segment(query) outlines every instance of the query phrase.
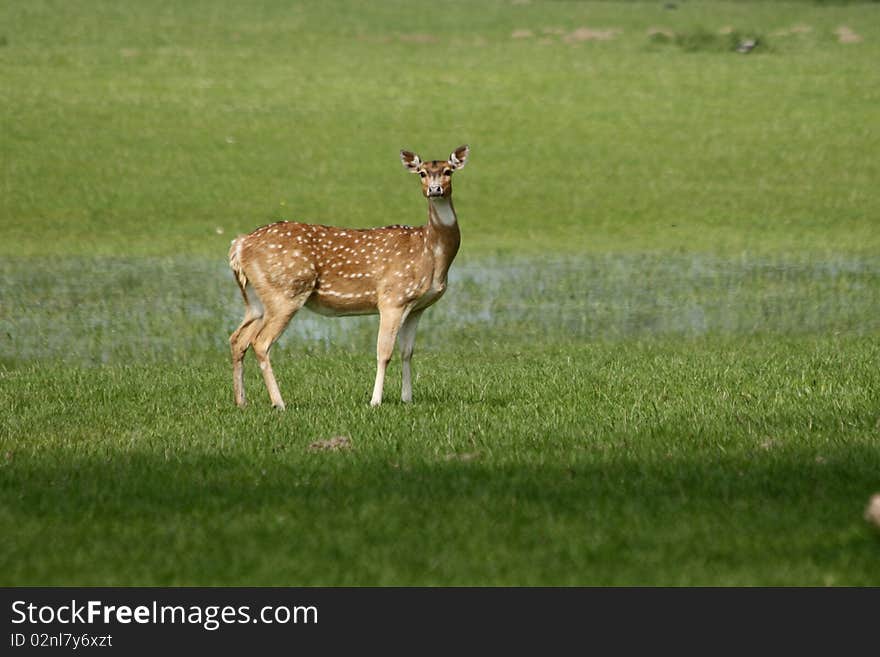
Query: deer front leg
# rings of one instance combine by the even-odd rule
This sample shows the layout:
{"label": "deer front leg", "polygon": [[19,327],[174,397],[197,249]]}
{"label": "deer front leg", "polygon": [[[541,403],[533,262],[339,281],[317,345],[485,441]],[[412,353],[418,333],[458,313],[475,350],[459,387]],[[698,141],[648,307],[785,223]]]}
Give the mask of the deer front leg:
{"label": "deer front leg", "polygon": [[423,311],[419,310],[410,314],[402,324],[399,335],[399,342],[402,364],[402,389],[401,398],[403,402],[408,403],[412,401],[412,389],[411,360],[413,352],[416,333],[419,320]]}
{"label": "deer front leg", "polygon": [[404,307],[387,307],[380,309],[380,323],[377,344],[377,372],[370,406],[376,406],[381,405],[384,385],[385,372],[392,356],[398,332],[407,312]]}

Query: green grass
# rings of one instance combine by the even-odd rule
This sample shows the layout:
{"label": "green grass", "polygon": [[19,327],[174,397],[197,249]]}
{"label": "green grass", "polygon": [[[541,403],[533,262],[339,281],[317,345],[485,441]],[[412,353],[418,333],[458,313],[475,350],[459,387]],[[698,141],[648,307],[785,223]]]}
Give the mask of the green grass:
{"label": "green grass", "polygon": [[[4,255],[222,253],[231,236],[277,217],[359,226],[424,220],[416,183],[399,167],[397,151],[404,146],[432,158],[445,156],[463,140],[472,143],[472,165],[458,180],[456,196],[465,231],[465,254],[629,251],[682,249],[729,253],[787,250],[878,252],[880,137],[880,24],[877,4],[823,7],[808,3],[682,3],[677,11],[665,11],[662,3],[485,2],[445,3],[442,13],[402,0],[368,8],[345,3],[57,2],[8,2],[0,10],[4,129],[0,134],[4,163],[0,200],[5,235],[0,251]],[[771,50],[745,56],[715,50],[688,52],[654,45],[647,31],[659,27],[687,34],[716,33],[726,27],[766,34]],[[564,38],[580,27],[622,30],[612,41],[566,42]],[[845,24],[864,38],[861,43],[839,44],[833,32]],[[809,26],[810,32],[768,36],[798,26]],[[521,28],[533,31],[532,38],[510,38]]]}
{"label": "green grass", "polygon": [[[258,403],[241,413],[228,402],[228,375],[222,362],[187,367],[131,365],[82,370],[47,365],[8,372],[3,378],[4,432],[21,437],[4,464],[2,524],[16,529],[4,548],[5,582],[72,584],[516,584],[822,584],[878,585],[877,542],[860,517],[865,500],[877,484],[878,350],[876,340],[809,339],[636,344],[556,345],[537,350],[459,350],[460,363],[432,353],[419,360],[416,406],[391,401],[376,411],[366,405],[372,369],[369,359],[342,353],[296,358],[277,366],[290,408],[283,416],[267,408],[256,376],[247,381]],[[337,435],[351,437],[350,451],[309,452],[312,441]]]}
{"label": "green grass", "polygon": [[[0,585],[880,585],[880,537],[861,517],[870,494],[880,491],[880,162],[880,7],[876,3],[680,2],[673,12],[661,2],[452,2],[436,13],[410,2],[36,2],[0,6],[0,486]],[[277,217],[356,226],[424,222],[424,201],[397,159],[402,146],[439,158],[464,141],[472,146],[471,162],[454,183],[464,242],[445,298],[424,317],[416,344],[414,405],[399,403],[399,364],[392,364],[383,407],[370,409],[376,320],[297,316],[272,356],[288,411],[273,413],[252,357],[247,360],[248,409],[233,407],[226,339],[241,317],[241,303],[224,259],[230,238]],[[310,451],[312,442],[342,435],[352,442],[346,451]],[[747,56],[730,50],[736,36],[758,36],[761,44]],[[843,44],[835,32],[845,25],[862,40]],[[607,41],[576,37],[608,32]]]}

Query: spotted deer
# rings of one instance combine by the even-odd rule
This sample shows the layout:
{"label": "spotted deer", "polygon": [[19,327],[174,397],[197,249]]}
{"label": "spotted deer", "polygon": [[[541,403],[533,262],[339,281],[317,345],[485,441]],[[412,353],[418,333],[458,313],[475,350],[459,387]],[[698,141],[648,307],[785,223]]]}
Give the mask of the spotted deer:
{"label": "spotted deer", "polygon": [[381,405],[386,370],[398,339],[402,361],[402,401],[412,402],[411,362],[417,326],[423,311],[441,297],[447,288],[447,274],[460,245],[460,233],[452,199],[452,174],[466,165],[470,148],[465,144],[453,151],[447,160],[422,161],[417,154],[404,150],[399,153],[405,169],[420,176],[422,193],[428,200],[428,222],[421,226],[394,225],[380,228],[356,229],[283,221],[267,225],[233,240],[228,258],[247,310],[243,321],[230,337],[235,404],[242,406],[246,404],[242,364],[247,350],[252,346],[273,406],[283,410],[284,403],[270,363],[269,351],[296,312],[303,306],[321,315],[336,316],[378,314],[377,369],[370,405]]}

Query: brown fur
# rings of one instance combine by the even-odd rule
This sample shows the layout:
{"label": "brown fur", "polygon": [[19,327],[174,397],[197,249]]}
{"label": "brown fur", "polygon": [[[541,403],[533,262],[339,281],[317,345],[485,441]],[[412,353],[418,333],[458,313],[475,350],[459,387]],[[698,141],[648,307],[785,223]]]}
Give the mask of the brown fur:
{"label": "brown fur", "polygon": [[[411,321],[401,345],[404,361],[404,399],[411,395],[409,365],[416,324],[422,311],[437,301],[446,289],[447,273],[460,245],[460,234],[451,199],[451,171],[464,166],[469,151],[461,146],[445,161],[422,162],[414,153],[400,152],[405,168],[420,175],[423,194],[429,199],[429,219],[425,225],[416,227],[399,225],[368,229],[351,229],[294,222],[276,222],[234,239],[228,257],[247,309],[244,320],[230,338],[233,363],[235,399],[240,406],[245,404],[242,363],[246,350],[253,345],[273,406],[284,407],[269,361],[268,350],[283,331],[290,319],[303,306],[321,314],[337,316],[368,314],[380,314],[380,330],[377,348],[378,368],[372,404],[380,403],[385,371],[398,331]],[[256,293],[253,300],[247,291]]]}

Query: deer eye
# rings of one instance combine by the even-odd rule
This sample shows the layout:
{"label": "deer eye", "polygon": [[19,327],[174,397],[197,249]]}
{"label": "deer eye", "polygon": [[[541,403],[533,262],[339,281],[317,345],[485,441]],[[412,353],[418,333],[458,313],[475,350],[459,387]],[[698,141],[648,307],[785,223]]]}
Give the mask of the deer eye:
{"label": "deer eye", "polygon": [[452,172],[452,170],[445,170],[443,173],[444,176],[451,176]]}
{"label": "deer eye", "polygon": [[421,178],[423,178],[427,177],[427,173],[424,171],[420,171],[418,172]]}

